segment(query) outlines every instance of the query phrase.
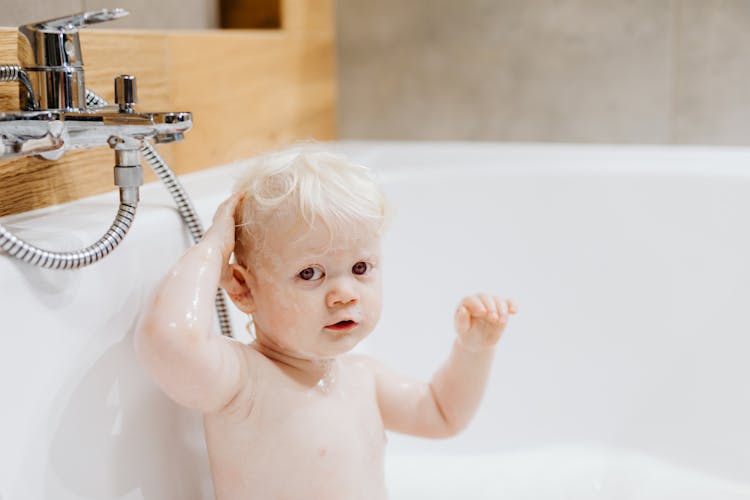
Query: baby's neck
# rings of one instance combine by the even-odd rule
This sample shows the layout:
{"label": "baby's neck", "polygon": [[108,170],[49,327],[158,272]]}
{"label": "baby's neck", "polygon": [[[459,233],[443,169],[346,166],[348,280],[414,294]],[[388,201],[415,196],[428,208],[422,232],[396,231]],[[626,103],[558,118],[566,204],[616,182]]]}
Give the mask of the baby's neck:
{"label": "baby's neck", "polygon": [[256,339],[252,346],[262,354],[273,361],[282,368],[299,382],[310,387],[315,386],[320,388],[324,388],[334,381],[334,377],[336,368],[336,358],[309,358],[284,351],[284,350],[265,342]]}

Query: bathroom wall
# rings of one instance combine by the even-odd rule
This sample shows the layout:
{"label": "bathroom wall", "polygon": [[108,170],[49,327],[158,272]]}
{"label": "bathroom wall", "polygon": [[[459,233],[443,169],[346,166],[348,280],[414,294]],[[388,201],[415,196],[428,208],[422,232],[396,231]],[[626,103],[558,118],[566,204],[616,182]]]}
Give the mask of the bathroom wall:
{"label": "bathroom wall", "polygon": [[502,140],[507,141],[562,141],[636,143],[750,144],[750,99],[746,90],[750,77],[750,1],[741,0],[466,0],[459,2],[448,0],[338,0],[337,7],[339,102],[339,136],[345,138]]}

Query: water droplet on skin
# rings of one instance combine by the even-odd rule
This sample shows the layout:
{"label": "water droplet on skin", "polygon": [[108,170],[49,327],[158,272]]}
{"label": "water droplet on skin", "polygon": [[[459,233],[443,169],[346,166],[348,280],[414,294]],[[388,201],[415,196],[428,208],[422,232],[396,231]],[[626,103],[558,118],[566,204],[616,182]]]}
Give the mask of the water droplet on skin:
{"label": "water droplet on skin", "polygon": [[327,360],[320,362],[324,365],[324,372],[323,376],[319,379],[316,385],[317,390],[318,390],[324,394],[329,394],[332,388],[336,381],[336,366],[333,360]]}

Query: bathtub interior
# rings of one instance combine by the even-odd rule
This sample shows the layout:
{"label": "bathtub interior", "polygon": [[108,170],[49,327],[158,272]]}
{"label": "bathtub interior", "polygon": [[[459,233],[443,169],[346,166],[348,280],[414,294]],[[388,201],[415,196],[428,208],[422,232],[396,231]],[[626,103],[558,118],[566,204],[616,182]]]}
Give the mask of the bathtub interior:
{"label": "bathtub interior", "polygon": [[[399,290],[384,297],[384,314],[379,333],[367,340],[366,349],[392,366],[407,367],[419,376],[428,376],[450,343],[453,308],[462,295],[476,289],[514,295],[522,307],[499,346],[491,383],[479,414],[466,432],[449,442],[428,442],[393,434],[390,446],[408,454],[525,454],[535,448],[540,462],[552,465],[563,449],[592,467],[643,458],[643,464],[664,463],[665,482],[676,469],[714,485],[729,479],[729,494],[750,496],[750,435],[743,429],[750,416],[750,394],[737,383],[748,378],[748,320],[743,313],[750,291],[748,256],[750,237],[741,229],[748,217],[749,159],[745,150],[625,148],[505,148],[500,158],[492,144],[469,154],[466,149],[437,145],[433,150],[416,147],[385,147],[371,161],[381,167],[383,182],[398,211],[386,240],[386,290]],[[391,467],[388,472],[409,483],[415,469]],[[555,468],[566,470],[564,459]]]}
{"label": "bathtub interior", "polygon": [[[665,498],[686,483],[734,498],[750,489],[750,394],[746,389],[749,321],[742,309],[750,295],[750,237],[743,229],[750,210],[750,152],[741,149],[635,148],[478,144],[341,143],[330,146],[374,168],[396,213],[384,238],[384,309],[380,325],[358,349],[414,376],[429,377],[451,348],[454,304],[465,294],[483,289],[516,297],[522,308],[501,341],[485,401],[471,426],[455,439],[431,441],[390,434],[387,471],[393,498],[415,498],[417,492],[461,490],[517,498],[551,498],[565,486],[581,498],[641,498]],[[96,265],[74,272],[45,271],[2,258],[0,268],[3,285],[0,384],[4,398],[0,436],[0,498],[206,498],[211,490],[199,418],[167,401],[142,373],[132,351],[132,332],[139,311],[156,283],[190,243],[188,236],[161,185],[145,185],[135,225],[122,247]],[[2,220],[20,235],[47,247],[73,248],[90,243],[105,229],[117,205],[114,193]],[[238,166],[227,166],[183,177],[205,223],[229,190]],[[244,336],[245,317],[233,310],[234,332]]]}

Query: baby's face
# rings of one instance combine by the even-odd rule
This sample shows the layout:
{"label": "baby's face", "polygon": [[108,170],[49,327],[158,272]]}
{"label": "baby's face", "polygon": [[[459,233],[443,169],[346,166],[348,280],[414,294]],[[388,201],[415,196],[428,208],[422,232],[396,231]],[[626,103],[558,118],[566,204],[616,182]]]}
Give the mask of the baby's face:
{"label": "baby's face", "polygon": [[379,318],[381,309],[381,293],[380,244],[378,235],[363,228],[354,228],[347,234],[336,234],[331,243],[328,230],[321,224],[315,224],[311,230],[290,235],[280,229],[268,231],[264,252],[254,258],[252,291],[255,307],[253,316],[258,342],[268,343],[288,354],[309,359],[330,358],[351,350],[373,330]]}

